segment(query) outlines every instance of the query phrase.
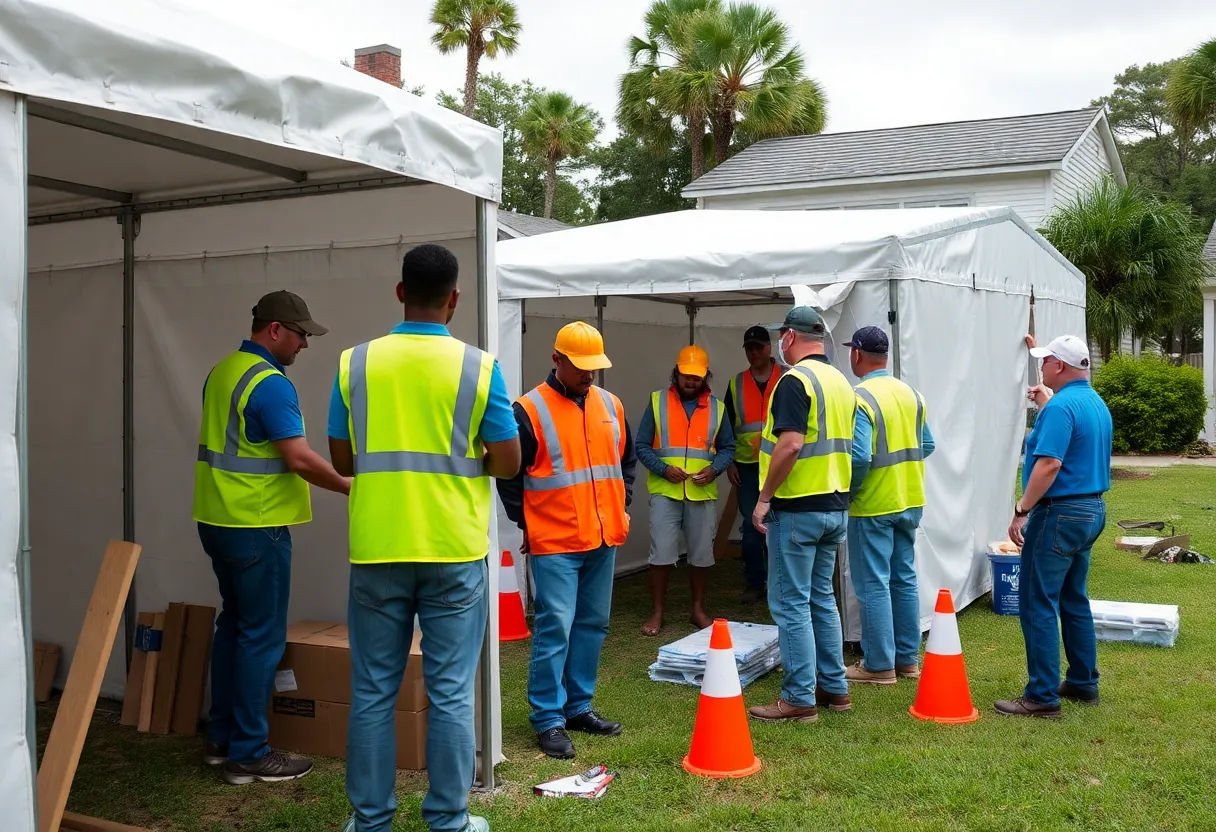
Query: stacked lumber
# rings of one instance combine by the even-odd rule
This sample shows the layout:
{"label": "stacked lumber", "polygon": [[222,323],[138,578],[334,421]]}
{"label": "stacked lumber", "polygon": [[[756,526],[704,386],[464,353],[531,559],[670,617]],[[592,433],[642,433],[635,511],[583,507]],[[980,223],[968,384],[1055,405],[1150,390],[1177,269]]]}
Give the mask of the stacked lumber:
{"label": "stacked lumber", "polygon": [[205,689],[216,613],[215,608],[172,602],[164,612],[141,612],[138,617],[135,643],[128,675],[120,724],[136,727],[138,731],[162,735],[172,733],[192,736],[196,733]]}

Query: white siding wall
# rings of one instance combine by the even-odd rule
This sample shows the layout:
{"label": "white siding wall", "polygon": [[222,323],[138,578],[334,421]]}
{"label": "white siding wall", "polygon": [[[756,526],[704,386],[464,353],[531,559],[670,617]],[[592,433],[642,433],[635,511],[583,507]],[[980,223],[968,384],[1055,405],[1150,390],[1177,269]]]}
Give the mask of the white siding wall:
{"label": "white siding wall", "polygon": [[969,177],[846,187],[827,187],[736,195],[705,197],[701,206],[706,209],[761,209],[794,210],[844,208],[925,207],[916,203],[939,203],[946,201],[977,207],[1004,206],[1013,208],[1033,227],[1037,227],[1047,211],[1049,172]]}
{"label": "white siding wall", "polygon": [[1095,132],[1091,131],[1085,137],[1071,157],[1067,159],[1062,170],[1054,171],[1052,175],[1052,191],[1051,208],[1068,204],[1073,201],[1078,193],[1087,190],[1103,177],[1111,173],[1111,164],[1105,149]]}

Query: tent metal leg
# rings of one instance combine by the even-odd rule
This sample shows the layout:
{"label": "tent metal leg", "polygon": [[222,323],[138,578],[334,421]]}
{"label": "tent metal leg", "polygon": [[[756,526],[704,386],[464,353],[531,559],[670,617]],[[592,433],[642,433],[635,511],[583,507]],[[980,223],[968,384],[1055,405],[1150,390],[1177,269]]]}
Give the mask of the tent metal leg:
{"label": "tent metal leg", "polygon": [[895,378],[901,378],[900,345],[900,323],[898,311],[898,281],[890,280],[888,284],[889,292],[889,304],[888,321],[891,327],[891,339],[892,343],[891,356],[891,371]]}
{"label": "tent metal leg", "polygon": [[687,305],[687,309],[689,320],[689,346],[694,345],[696,340],[695,333],[695,322],[698,308],[696,303],[690,301]]}
{"label": "tent metal leg", "polygon": [[[492,338],[491,333],[490,304],[497,301],[496,293],[491,298],[491,290],[495,283],[491,270],[492,247],[498,232],[491,221],[494,205],[478,197],[476,205],[477,288],[478,346],[484,350],[490,350]],[[495,787],[494,742],[494,681],[492,672],[494,630],[492,617],[488,615],[481,651],[478,697],[480,706],[480,735],[477,740],[481,750],[481,766],[478,775],[478,787],[492,791]]]}
{"label": "tent metal leg", "polygon": [[[129,208],[119,218],[123,242],[123,428],[122,444],[123,486],[123,532],[125,541],[135,542],[134,440],[134,264],[135,241],[140,229],[140,216]],[[137,581],[134,576],[124,604],[124,621],[125,637],[124,654],[128,672],[130,667],[138,614]]]}
{"label": "tent metal leg", "polygon": [[[606,297],[597,295],[595,298],[596,314],[596,327],[602,337],[604,333],[604,310],[607,301]],[[605,372],[602,368],[597,375],[597,385],[602,388],[605,386],[604,380],[605,376]]]}

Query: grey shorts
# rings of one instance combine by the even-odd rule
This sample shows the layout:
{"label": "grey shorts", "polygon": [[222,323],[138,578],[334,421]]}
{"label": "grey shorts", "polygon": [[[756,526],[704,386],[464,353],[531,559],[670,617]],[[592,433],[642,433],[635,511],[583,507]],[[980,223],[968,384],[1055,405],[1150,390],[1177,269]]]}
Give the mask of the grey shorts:
{"label": "grey shorts", "polygon": [[650,495],[650,564],[660,566],[676,564],[680,553],[680,532],[683,531],[688,551],[688,562],[691,567],[712,567],[715,562],[713,552],[717,521],[717,501],[697,501],[677,500],[661,495]]}

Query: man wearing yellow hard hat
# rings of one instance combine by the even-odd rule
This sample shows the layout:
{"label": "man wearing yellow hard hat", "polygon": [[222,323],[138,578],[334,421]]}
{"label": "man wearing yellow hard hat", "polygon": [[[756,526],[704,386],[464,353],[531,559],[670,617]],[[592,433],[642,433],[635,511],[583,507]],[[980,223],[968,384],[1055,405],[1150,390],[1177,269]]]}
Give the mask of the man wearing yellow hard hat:
{"label": "man wearing yellow hard hat", "polygon": [[671,572],[678,560],[680,532],[685,533],[692,603],[689,620],[700,630],[713,622],[703,609],[709,569],[714,563],[713,547],[717,518],[717,480],[731,465],[735,451],[735,439],[723,402],[711,393],[709,359],[705,350],[692,344],[679,352],[668,389],[654,392],[639,424],[637,457],[648,470],[647,482],[650,495],[650,543],[649,570],[652,598],[652,615],[642,626],[643,635],[657,636],[663,625],[665,595]]}
{"label": "man wearing yellow hard hat", "polygon": [[594,372],[612,366],[604,353],[603,338],[595,328],[581,321],[566,325],[557,334],[553,356],[554,368],[544,382],[515,401],[514,412],[520,432],[523,465],[516,479],[498,481],[499,493],[507,515],[524,533],[522,552],[530,556],[535,586],[535,620],[528,688],[532,725],[544,754],[564,760],[575,755],[568,729],[605,737],[620,734],[622,725],[605,719],[592,708],[600,651],[608,630],[616,550],[626,539],[630,525],[626,510],[631,498],[636,460],[631,432],[620,399],[593,383]]}

